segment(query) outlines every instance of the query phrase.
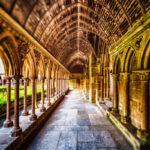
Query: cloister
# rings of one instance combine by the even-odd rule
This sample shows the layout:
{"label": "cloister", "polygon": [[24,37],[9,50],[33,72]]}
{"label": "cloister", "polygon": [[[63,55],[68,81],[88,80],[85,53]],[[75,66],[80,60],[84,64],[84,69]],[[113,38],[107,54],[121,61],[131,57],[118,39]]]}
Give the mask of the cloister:
{"label": "cloister", "polygon": [[0,0],[0,150],[6,149],[13,150],[17,149],[64,150],[133,150],[150,150],[150,0]]}

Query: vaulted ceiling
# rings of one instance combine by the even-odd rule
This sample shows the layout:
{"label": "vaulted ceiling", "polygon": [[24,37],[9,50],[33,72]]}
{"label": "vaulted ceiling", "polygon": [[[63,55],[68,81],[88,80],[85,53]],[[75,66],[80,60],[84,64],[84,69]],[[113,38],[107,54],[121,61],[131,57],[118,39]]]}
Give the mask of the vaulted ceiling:
{"label": "vaulted ceiling", "polygon": [[72,72],[78,72],[82,71],[83,66],[88,62],[88,56],[93,52],[96,56],[98,51],[103,41],[109,46],[115,42],[129,30],[136,22],[138,20],[150,9],[150,0],[0,0],[0,5],[23,27],[42,45],[67,68]]}

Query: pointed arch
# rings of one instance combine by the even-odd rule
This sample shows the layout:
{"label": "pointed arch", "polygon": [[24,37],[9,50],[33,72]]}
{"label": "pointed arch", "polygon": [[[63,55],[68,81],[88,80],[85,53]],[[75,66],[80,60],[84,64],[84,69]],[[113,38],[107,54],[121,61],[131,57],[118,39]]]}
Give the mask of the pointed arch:
{"label": "pointed arch", "polygon": [[149,40],[146,45],[144,51],[142,58],[141,68],[144,69],[150,69],[150,40]]}

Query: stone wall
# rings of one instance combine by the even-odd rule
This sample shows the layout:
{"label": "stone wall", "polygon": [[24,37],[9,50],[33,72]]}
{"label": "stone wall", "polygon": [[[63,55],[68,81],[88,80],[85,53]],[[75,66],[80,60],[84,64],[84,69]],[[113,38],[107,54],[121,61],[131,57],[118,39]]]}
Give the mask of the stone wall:
{"label": "stone wall", "polygon": [[[143,125],[144,119],[143,117],[145,116],[149,123],[149,128],[150,126],[150,106],[150,86],[144,87],[146,82],[150,85],[149,81],[150,77],[150,36],[149,38],[150,32],[150,18],[148,13],[143,20],[139,22],[128,32],[122,37],[123,38],[114,44],[110,49],[110,60],[111,60],[110,64],[112,71],[113,74],[117,74],[118,78],[117,79],[117,91],[118,107],[119,113],[122,117],[124,110],[125,112],[125,105],[124,96],[125,92],[128,96],[128,100],[127,101],[128,105],[127,107],[128,111],[129,119],[132,125],[134,125],[136,128],[141,129]],[[124,76],[125,75],[121,76],[122,73],[126,73],[128,74],[128,78],[126,79],[129,90],[125,91],[124,86]],[[145,108],[148,109],[148,113],[146,112]],[[144,93],[143,88],[145,88],[145,92]],[[143,100],[146,99],[146,101]],[[144,105],[146,104],[147,106]]]}

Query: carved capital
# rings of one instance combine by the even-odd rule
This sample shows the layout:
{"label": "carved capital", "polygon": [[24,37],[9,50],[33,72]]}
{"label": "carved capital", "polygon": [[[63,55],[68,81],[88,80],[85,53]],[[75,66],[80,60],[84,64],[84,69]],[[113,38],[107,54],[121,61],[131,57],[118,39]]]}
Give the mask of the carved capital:
{"label": "carved capital", "polygon": [[129,80],[129,77],[130,73],[126,72],[122,72],[124,73],[120,73],[120,78],[123,80]]}
{"label": "carved capital", "polygon": [[117,80],[118,78],[118,74],[111,74],[114,80]]}

